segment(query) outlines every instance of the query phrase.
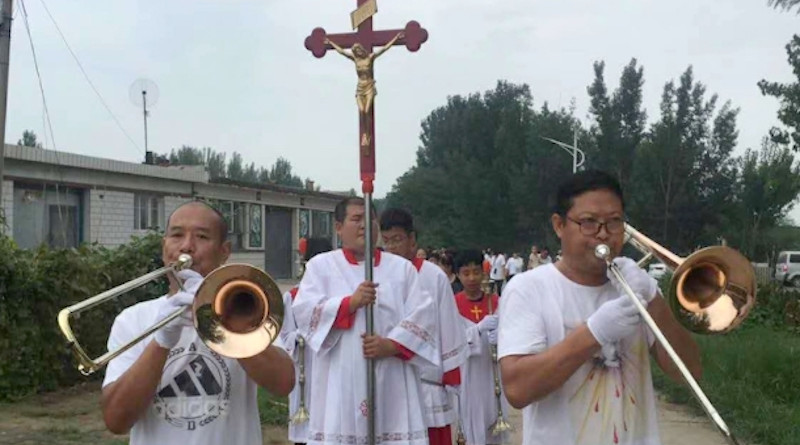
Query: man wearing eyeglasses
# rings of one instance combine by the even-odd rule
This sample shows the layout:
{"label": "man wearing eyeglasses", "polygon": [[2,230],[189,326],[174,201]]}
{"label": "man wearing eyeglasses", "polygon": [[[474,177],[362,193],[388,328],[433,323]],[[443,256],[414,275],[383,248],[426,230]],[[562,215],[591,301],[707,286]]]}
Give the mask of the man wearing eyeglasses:
{"label": "man wearing eyeglasses", "polygon": [[[595,246],[607,244],[616,257],[624,244],[624,202],[621,187],[615,178],[600,171],[583,171],[571,177],[558,188],[551,220],[552,226],[561,241],[562,259],[556,263],[545,265],[519,275],[507,286],[499,307],[498,353],[505,392],[511,405],[523,411],[524,436],[523,445],[563,444],[570,445],[660,445],[655,399],[651,378],[650,357],[674,380],[682,382],[681,374],[646,326],[631,299],[620,289],[615,279],[609,279],[605,262],[595,257]],[[615,258],[625,278],[695,378],[699,378],[701,367],[698,347],[690,335],[675,319],[661,296],[656,282],[630,258]]]}

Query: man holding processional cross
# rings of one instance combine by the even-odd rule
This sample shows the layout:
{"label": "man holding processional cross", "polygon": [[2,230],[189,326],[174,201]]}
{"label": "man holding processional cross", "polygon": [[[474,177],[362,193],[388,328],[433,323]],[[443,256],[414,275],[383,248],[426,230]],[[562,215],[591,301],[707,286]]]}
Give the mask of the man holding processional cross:
{"label": "man holding processional cross", "polygon": [[[371,16],[378,10],[374,0],[357,0],[359,8],[353,15],[354,33],[329,35],[321,28],[316,28],[304,43],[315,57],[322,57],[331,48],[354,61],[359,79],[356,97],[359,110],[359,145],[360,169],[364,199],[349,198],[341,202],[335,211],[336,227],[343,249],[318,256],[309,263],[293,307],[299,325],[303,325],[309,336],[307,345],[317,353],[313,377],[315,388],[310,401],[312,413],[308,443],[329,445],[390,443],[394,445],[428,445],[427,430],[421,410],[419,377],[414,365],[423,362],[438,363],[440,354],[434,340],[435,317],[430,296],[419,289],[415,267],[403,258],[374,249],[377,235],[372,197],[375,175],[374,60],[392,46],[403,44],[411,51],[416,51],[427,39],[427,32],[415,22],[409,22],[403,30],[373,31]],[[372,53],[375,46],[384,46],[378,52]]]}

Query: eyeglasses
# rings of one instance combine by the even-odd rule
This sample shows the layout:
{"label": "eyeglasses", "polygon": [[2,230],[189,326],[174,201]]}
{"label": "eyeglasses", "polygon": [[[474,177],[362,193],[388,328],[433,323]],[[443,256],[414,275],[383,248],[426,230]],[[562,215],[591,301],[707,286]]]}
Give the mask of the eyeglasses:
{"label": "eyeglasses", "polygon": [[401,236],[399,235],[389,238],[391,237],[386,237],[382,238],[382,241],[385,246],[398,245],[407,241],[409,237],[405,236]]}
{"label": "eyeglasses", "polygon": [[614,218],[604,222],[589,218],[588,219],[576,220],[567,216],[566,219],[579,225],[581,233],[588,236],[593,236],[599,233],[602,227],[605,226],[606,230],[609,234],[619,234],[623,232],[625,227],[625,220],[622,218]]}

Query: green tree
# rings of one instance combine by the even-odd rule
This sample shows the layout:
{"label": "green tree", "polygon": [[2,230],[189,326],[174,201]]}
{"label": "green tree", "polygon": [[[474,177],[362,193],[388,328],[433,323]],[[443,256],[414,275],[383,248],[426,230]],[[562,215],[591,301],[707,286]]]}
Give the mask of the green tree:
{"label": "green tree", "polygon": [[288,160],[282,157],[279,157],[269,171],[269,180],[276,184],[294,187],[303,187],[304,185],[302,179],[298,176],[294,175],[292,171],[292,165]]}
{"label": "green tree", "polygon": [[260,183],[266,184],[270,183],[269,174],[269,170],[263,167],[260,167],[257,174],[257,181]]}
{"label": "green tree", "polygon": [[203,150],[203,156],[207,170],[211,179],[226,178],[226,153],[217,152],[206,146]]}
{"label": "green tree", "polygon": [[42,144],[37,141],[37,136],[34,132],[29,130],[24,130],[22,137],[17,143],[18,146],[32,147],[37,148],[42,148]]}
{"label": "green tree", "polygon": [[173,165],[205,165],[205,157],[202,149],[199,149],[185,145],[178,149],[172,149],[169,156],[169,163]]}
{"label": "green tree", "polygon": [[[413,213],[420,232],[420,242],[425,245],[520,250],[551,235],[548,224],[548,197],[563,178],[572,173],[571,159],[541,137],[572,138],[572,130],[580,125],[567,110],[551,111],[546,103],[539,111],[534,109],[529,86],[499,81],[495,88],[484,93],[449,97],[446,104],[432,111],[423,121],[416,164],[398,180],[387,197],[387,206],[405,207]],[[586,135],[581,131],[582,144]]]}
{"label": "green tree", "polygon": [[[800,0],[768,0],[768,5],[773,7],[777,9],[781,9],[785,11],[789,11],[794,7],[800,5]],[[800,9],[797,10],[798,14],[800,14]]]}
{"label": "green tree", "polygon": [[[775,97],[780,103],[778,114],[778,119],[788,129],[782,129],[775,127],[771,130],[771,136],[774,142],[785,144],[792,143],[792,148],[796,151],[800,150],[800,35],[795,34],[790,42],[785,46],[788,56],[788,61],[798,81],[789,83],[769,82],[765,80],[758,81],[758,85],[763,95]],[[798,4],[798,1],[784,3]]]}
{"label": "green tree", "polygon": [[760,151],[749,149],[739,161],[741,173],[737,187],[736,211],[740,222],[739,246],[751,258],[764,258],[769,255],[769,248],[761,238],[761,234],[781,223],[793,206],[800,191],[800,167],[795,162],[793,151],[787,146],[777,144],[765,137]]}
{"label": "green tree", "polygon": [[258,173],[256,169],[255,164],[251,162],[244,170],[242,180],[246,182],[253,183],[258,183]]}
{"label": "green tree", "polygon": [[731,154],[737,140],[736,119],[738,110],[726,103],[716,114],[717,95],[706,98],[706,86],[695,81],[691,66],[682,74],[677,88],[674,82],[668,82],[663,89],[659,120],[653,124],[647,137],[638,150],[633,185],[627,189],[636,191],[629,196],[631,213],[636,225],[655,239],[683,253],[690,252],[698,246],[716,241],[712,235],[722,223],[720,214],[732,192],[731,188],[735,177],[735,170]]}
{"label": "green tree", "polygon": [[615,174],[624,188],[628,185],[634,166],[636,152],[644,137],[646,125],[646,113],[642,106],[643,68],[637,65],[637,59],[632,59],[622,72],[619,86],[609,98],[604,78],[605,63],[601,61],[594,64],[595,80],[587,89],[591,99],[589,112],[595,120],[591,130],[595,143],[594,147],[589,149],[587,155],[592,166]]}
{"label": "green tree", "polygon": [[227,178],[234,181],[239,181],[243,180],[244,172],[243,161],[242,156],[238,152],[234,152],[232,157],[230,161],[227,166]]}

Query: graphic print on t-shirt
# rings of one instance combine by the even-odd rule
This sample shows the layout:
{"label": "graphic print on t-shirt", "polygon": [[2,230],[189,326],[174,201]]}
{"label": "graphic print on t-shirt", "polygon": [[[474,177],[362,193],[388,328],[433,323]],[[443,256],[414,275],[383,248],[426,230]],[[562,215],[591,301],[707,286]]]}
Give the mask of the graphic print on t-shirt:
{"label": "graphic print on t-shirt", "polygon": [[646,433],[647,420],[636,396],[644,393],[645,380],[642,365],[644,360],[649,360],[648,350],[643,336],[637,338],[630,344],[626,341],[611,347],[604,347],[593,360],[579,371],[585,373],[585,377],[570,396],[570,409],[573,419],[573,424],[577,427],[576,433],[577,444],[607,444],[612,445],[632,443],[642,439]]}
{"label": "graphic print on t-shirt", "polygon": [[158,415],[175,427],[191,431],[209,424],[226,412],[230,397],[230,373],[226,364],[220,356],[204,346],[198,348],[192,342],[188,348],[179,347],[170,351],[159,389],[154,400],[154,409]]}

